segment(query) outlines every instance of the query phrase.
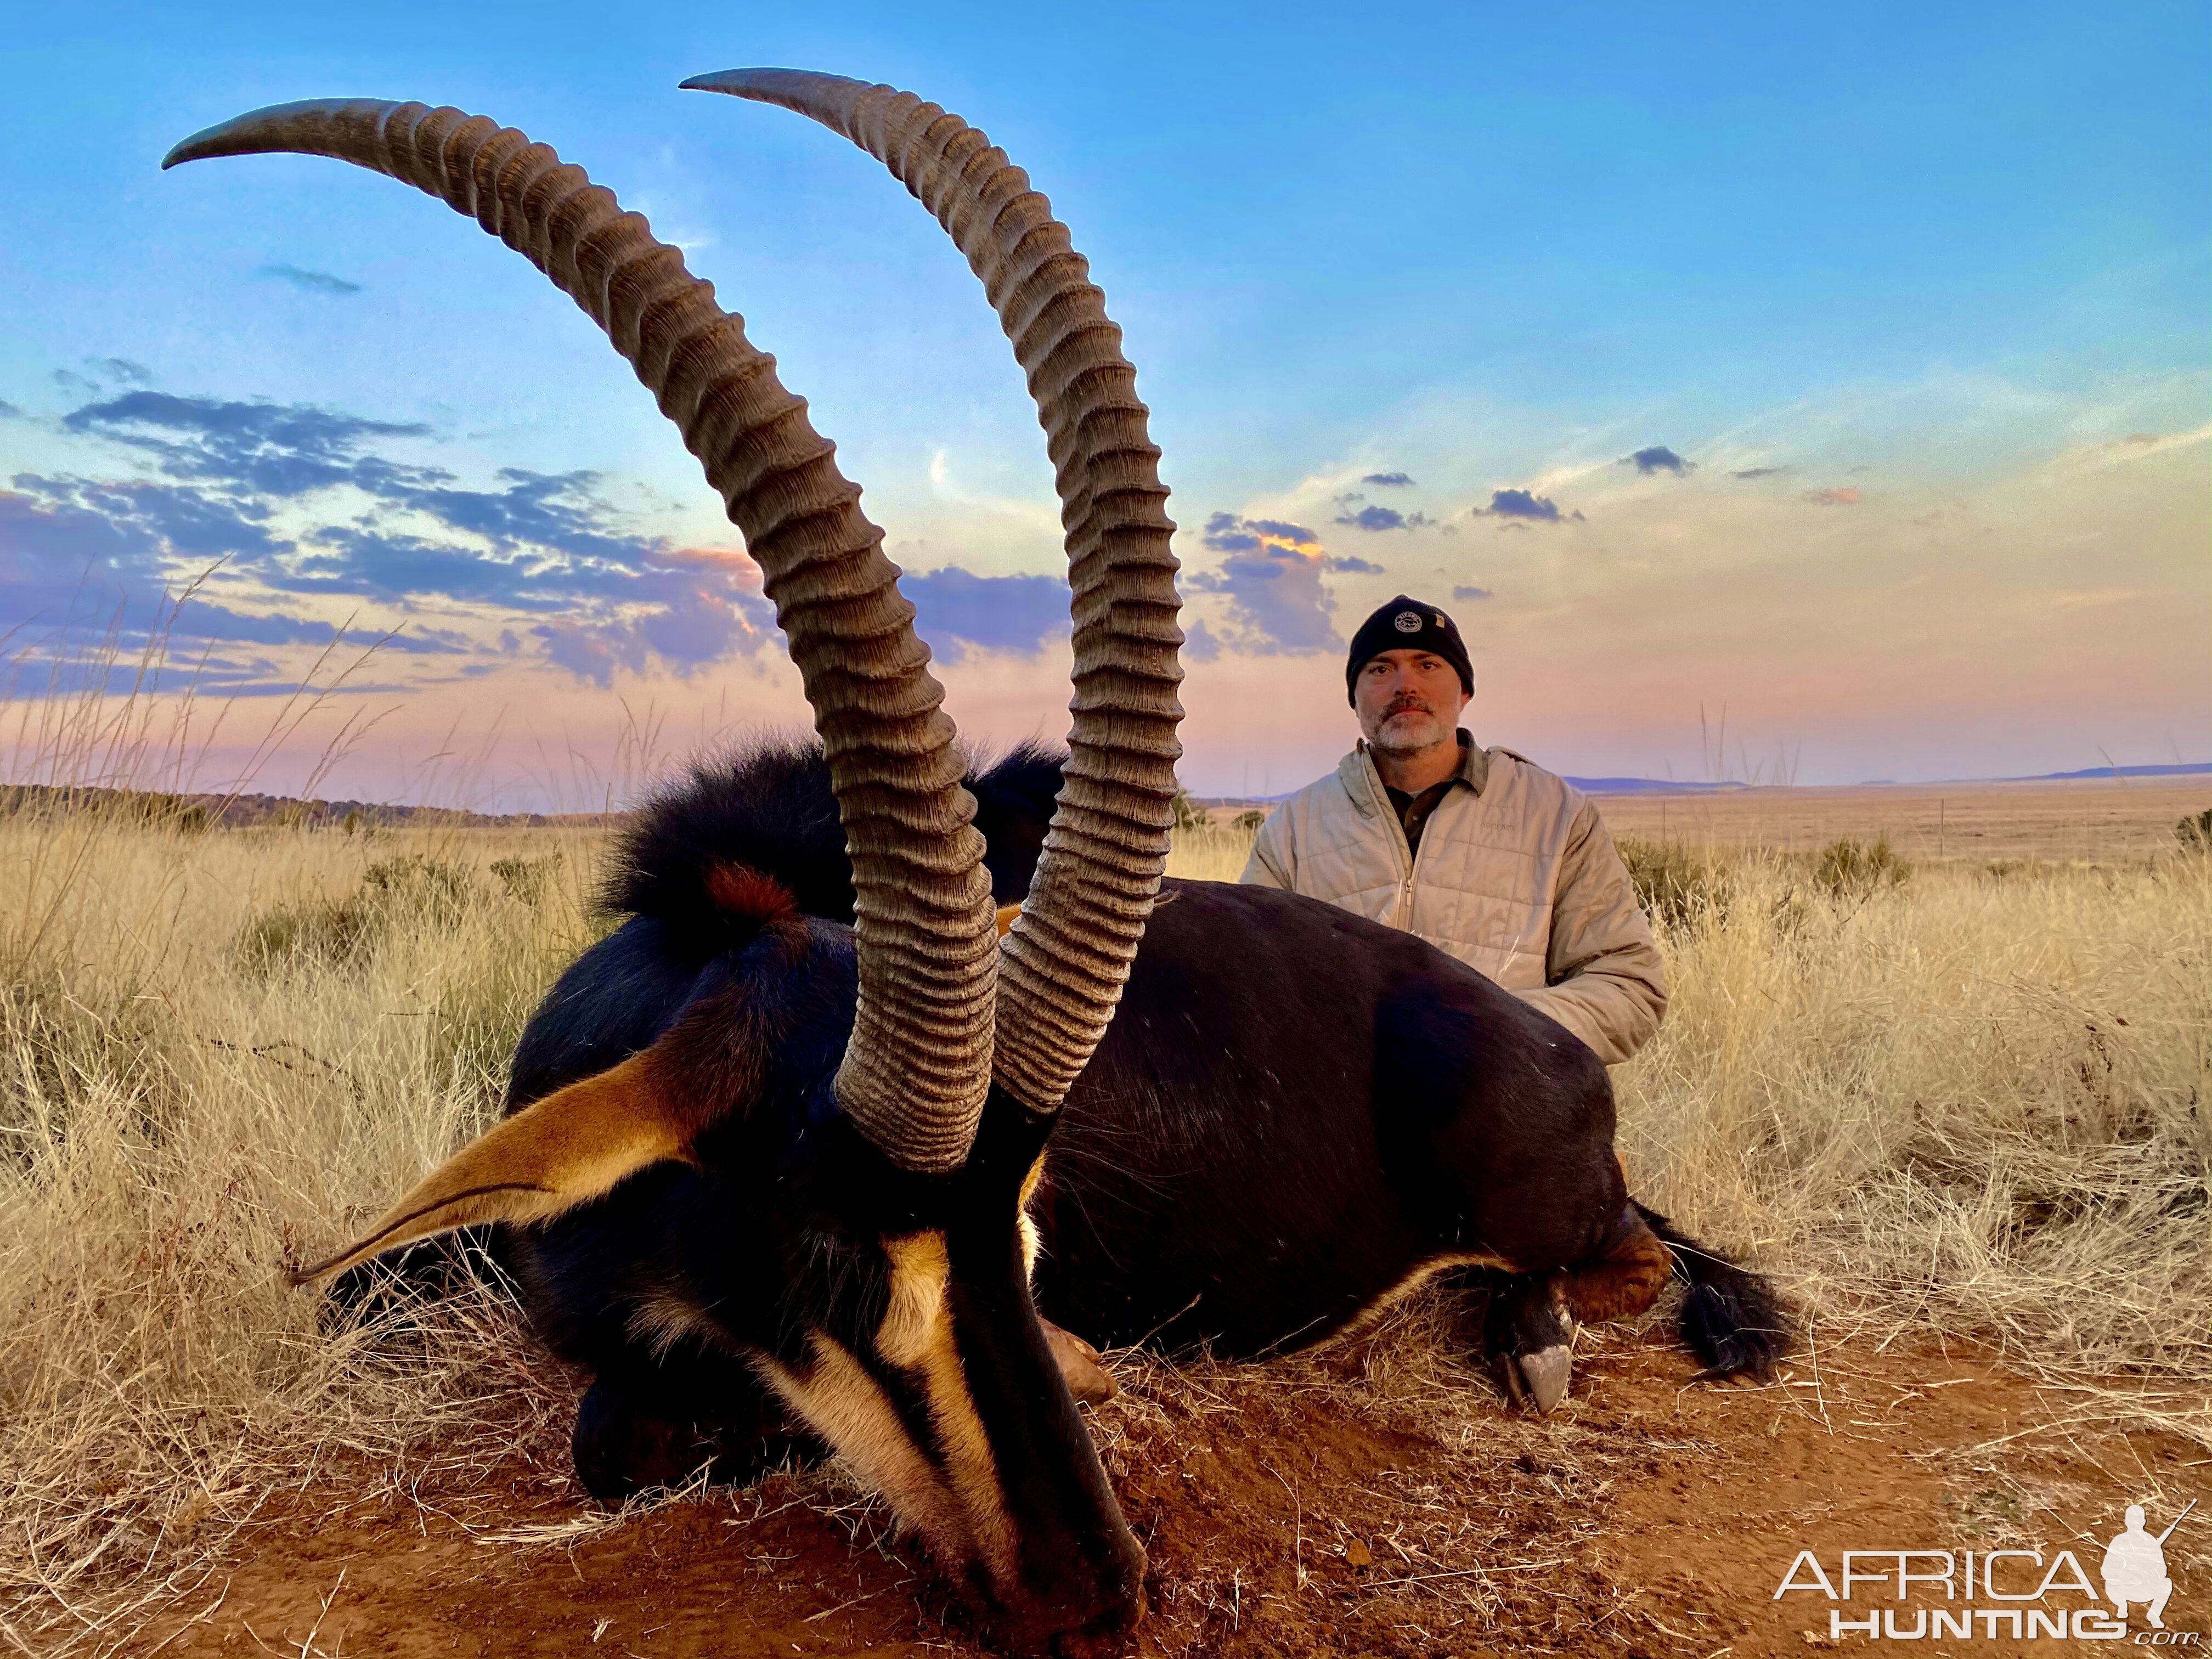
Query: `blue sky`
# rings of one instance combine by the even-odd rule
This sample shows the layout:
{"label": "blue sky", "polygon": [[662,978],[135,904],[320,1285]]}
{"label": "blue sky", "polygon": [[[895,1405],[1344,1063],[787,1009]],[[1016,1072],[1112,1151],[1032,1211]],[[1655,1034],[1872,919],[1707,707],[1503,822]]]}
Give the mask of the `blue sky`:
{"label": "blue sky", "polygon": [[73,618],[149,616],[159,591],[223,558],[174,629],[209,689],[269,700],[331,648],[397,630],[329,712],[380,715],[326,787],[368,796],[420,793],[430,756],[468,747],[483,804],[551,802],[547,751],[611,758],[647,708],[675,745],[738,722],[793,723],[804,711],[740,542],[653,404],[593,328],[520,259],[425,196],[338,163],[283,156],[156,167],[185,134],[260,104],[330,94],[454,102],[552,143],[679,244],[813,407],[906,568],[963,730],[990,742],[1062,727],[1065,664],[1051,475],[1017,369],[972,278],[939,228],[869,157],[789,112],[675,90],[686,75],[754,64],[810,67],[907,86],[981,125],[1055,201],[1124,326],[1173,491],[1192,635],[1185,775],[1200,790],[1283,790],[1319,773],[1347,741],[1340,647],[1367,609],[1403,589],[1454,608],[1477,657],[1476,731],[1567,772],[1704,775],[1698,713],[1727,706],[1743,773],[1790,756],[1800,781],[1971,775],[2212,756],[2212,516],[2211,23],[2200,6],[1857,7],[1844,15],[1636,8],[1120,8],[1011,21],[1003,9],[664,8],[611,28],[604,7],[238,6],[27,10],[9,22],[9,222],[0,233],[0,631],[35,658]]}

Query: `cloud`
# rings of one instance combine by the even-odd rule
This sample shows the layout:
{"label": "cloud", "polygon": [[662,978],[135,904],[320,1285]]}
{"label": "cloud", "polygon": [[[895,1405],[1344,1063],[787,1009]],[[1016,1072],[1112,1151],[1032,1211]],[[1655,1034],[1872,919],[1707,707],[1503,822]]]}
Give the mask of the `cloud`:
{"label": "cloud", "polygon": [[1354,513],[1348,511],[1339,515],[1334,522],[1372,532],[1403,529],[1407,524],[1402,514],[1393,509],[1378,506],[1367,506]]}
{"label": "cloud", "polygon": [[1847,507],[1858,505],[1862,499],[1861,492],[1854,487],[1825,488],[1824,489],[1805,492],[1803,499],[1814,505],[1834,507]]}
{"label": "cloud", "polygon": [[[493,610],[514,619],[555,665],[605,686],[617,667],[640,672],[656,662],[680,676],[758,649],[772,637],[773,617],[751,561],[735,550],[688,548],[635,532],[600,493],[599,475],[502,470],[488,489],[466,488],[449,472],[378,453],[381,442],[428,436],[426,426],[370,420],[313,406],[232,402],[139,391],[84,405],[63,419],[64,432],[119,444],[161,476],[121,482],[20,476],[0,514],[0,629],[30,615],[70,617],[83,606],[68,596],[89,583],[143,599],[223,561],[221,580],[252,587],[273,602],[267,613],[240,607],[194,620],[210,636],[277,644],[320,644],[338,637],[331,624],[289,614],[281,595],[380,600],[402,609]],[[416,624],[394,649],[453,653],[472,648],[459,632],[430,633]]]}
{"label": "cloud", "polygon": [[570,616],[531,628],[555,664],[606,688],[617,665],[642,674],[654,660],[682,678],[737,657],[751,657],[775,637],[774,608],[757,591],[758,570],[745,556],[724,550],[686,549],[656,541],[637,541],[621,564],[565,563],[540,576],[533,598],[560,586],[574,595]]}
{"label": "cloud", "polygon": [[550,549],[580,560],[623,562],[633,556],[638,540],[620,528],[616,515],[595,494],[601,476],[588,470],[549,476],[514,468],[501,469],[495,476],[507,488],[495,491],[452,488],[449,476],[439,471],[400,468],[371,467],[362,487],[392,506],[422,513],[452,531],[479,536],[501,550]]}
{"label": "cloud", "polygon": [[1476,516],[1490,516],[1553,524],[1583,520],[1583,514],[1578,510],[1565,515],[1553,500],[1519,488],[1493,490],[1490,507],[1472,509]]}
{"label": "cloud", "polygon": [[261,267],[258,275],[264,277],[286,282],[307,291],[339,296],[354,295],[363,291],[363,285],[328,273],[305,269],[284,263],[274,263]]}
{"label": "cloud", "polygon": [[1054,637],[1067,635],[1071,627],[1068,582],[1059,575],[981,576],[955,565],[902,577],[901,590],[917,609],[916,629],[945,661],[959,661],[968,647],[1033,657]]}
{"label": "cloud", "polygon": [[426,437],[430,429],[423,424],[385,422],[339,414],[313,406],[232,402],[142,391],[81,407],[63,418],[63,428],[76,434],[101,436],[134,448],[169,477],[226,485],[279,497],[290,497],[338,484],[354,483],[374,493],[395,487],[406,477],[429,480],[445,474],[404,470],[359,452],[372,439]]}
{"label": "cloud", "polygon": [[15,491],[0,491],[0,551],[6,558],[0,565],[0,579],[13,586],[49,579],[73,580],[83,574],[145,574],[154,569],[155,546],[142,527],[115,522],[103,514],[66,500],[43,499],[31,491],[45,482],[31,475],[17,475]]}
{"label": "cloud", "polygon": [[1729,475],[1733,479],[1749,480],[1784,474],[1793,470],[1786,466],[1762,466],[1749,469],[1732,471]]}
{"label": "cloud", "polygon": [[1183,583],[1191,592],[1225,595],[1230,602],[1230,618],[1237,629],[1222,643],[1247,654],[1302,654],[1336,649],[1342,644],[1330,623],[1335,601],[1320,578],[1334,563],[1324,555],[1317,534],[1310,527],[1286,521],[1245,519],[1218,512],[1209,518],[1202,540],[1208,548],[1230,554],[1217,572],[1188,572]]}
{"label": "cloud", "polygon": [[1262,544],[1257,533],[1247,531],[1240,517],[1228,513],[1216,513],[1210,516],[1202,535],[1203,544],[1210,550],[1224,552],[1237,552],[1257,550]]}
{"label": "cloud", "polygon": [[[59,654],[40,657],[73,690],[83,690],[91,668],[80,659],[72,668],[65,639],[72,633],[112,642],[118,655],[131,660],[157,635],[179,642],[367,647],[385,641],[379,630],[342,629],[323,620],[277,612],[250,612],[192,595],[172,605],[163,598],[165,586],[173,587],[167,540],[154,520],[116,504],[131,500],[128,486],[74,486],[46,496],[23,490],[49,481],[19,476],[16,491],[0,491],[0,633],[19,629],[45,634]],[[241,696],[277,670],[274,665],[213,658],[191,672],[198,689]],[[420,628],[384,643],[386,650],[410,655],[463,655],[471,647],[458,633]],[[34,686],[12,676],[7,695],[44,690],[46,671],[33,668]],[[167,676],[173,689],[179,684],[180,667]]]}
{"label": "cloud", "polygon": [[1366,484],[1389,488],[1401,488],[1413,487],[1415,481],[1405,471],[1392,471],[1364,475],[1360,482]]}
{"label": "cloud", "polygon": [[3,400],[0,400],[0,418],[8,418],[15,419],[25,418],[23,412],[18,406]]}
{"label": "cloud", "polygon": [[266,507],[252,502],[241,504],[189,488],[148,481],[110,482],[19,473],[13,481],[15,487],[53,507],[96,515],[112,526],[134,532],[141,552],[152,556],[157,550],[179,562],[196,562],[202,565],[225,559],[264,557],[289,550],[293,544],[269,531]]}
{"label": "cloud", "polygon": [[1452,597],[1456,601],[1480,601],[1487,600],[1494,597],[1491,589],[1475,586],[1458,586],[1452,588]]}
{"label": "cloud", "polygon": [[1334,522],[1370,532],[1419,529],[1431,523],[1423,514],[1403,514],[1392,508],[1377,506],[1363,507],[1355,514],[1340,497],[1340,502],[1346,508]]}
{"label": "cloud", "polygon": [[1321,545],[1317,533],[1310,527],[1285,521],[1269,520],[1247,520],[1232,514],[1218,512],[1210,515],[1202,535],[1203,544],[1212,550],[1225,552],[1251,552],[1270,543],[1316,550]]}
{"label": "cloud", "polygon": [[408,655],[465,655],[471,647],[450,630],[425,630],[418,635],[356,629],[342,630],[325,622],[278,613],[254,615],[194,598],[179,603],[166,620],[166,630],[173,638],[269,645],[347,645],[364,647],[372,646]]}
{"label": "cloud", "polygon": [[1619,465],[1635,466],[1639,473],[1646,476],[1663,471],[1681,477],[1696,470],[1696,465],[1664,446],[1651,446],[1620,459]]}
{"label": "cloud", "polygon": [[1181,655],[1183,660],[1204,663],[1212,662],[1218,659],[1221,651],[1221,644],[1201,619],[1193,621],[1185,630],[1185,636]]}
{"label": "cloud", "polygon": [[1335,574],[1386,574],[1384,567],[1352,556],[1326,556],[1322,562],[1324,569]]}
{"label": "cloud", "polygon": [[54,370],[52,378],[58,386],[76,393],[93,393],[100,391],[104,384],[145,385],[153,379],[151,369],[132,360],[118,357],[88,357],[82,360],[86,374],[82,374],[66,369]]}

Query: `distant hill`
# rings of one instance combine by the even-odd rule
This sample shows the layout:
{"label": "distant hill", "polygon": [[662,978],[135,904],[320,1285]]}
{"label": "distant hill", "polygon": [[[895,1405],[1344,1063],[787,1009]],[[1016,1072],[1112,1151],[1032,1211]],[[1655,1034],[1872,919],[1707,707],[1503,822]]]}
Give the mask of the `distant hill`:
{"label": "distant hill", "polygon": [[[2212,762],[2188,763],[2104,767],[2047,774],[1989,779],[1934,780],[1902,783],[1893,779],[1869,780],[1856,786],[1835,785],[1804,786],[1809,787],[1902,787],[1923,789],[1952,784],[2095,781],[2133,778],[2180,777],[2212,775]],[[1698,793],[1741,790],[1752,787],[1740,782],[1696,783],[1628,777],[1592,778],[1567,777],[1566,781],[1586,793],[1598,794]]]}
{"label": "distant hill", "polygon": [[1566,776],[1564,781],[1586,793],[1602,794],[1678,793],[1707,793],[1740,791],[1753,786],[1737,781],[1691,782],[1632,777],[1608,777],[1593,778]]}
{"label": "distant hill", "polygon": [[274,824],[301,827],[427,828],[477,828],[587,827],[616,822],[622,814],[483,814],[458,809],[254,794],[179,793],[70,786],[0,785],[0,816],[52,805],[173,823],[193,829],[242,828]]}
{"label": "distant hill", "polygon": [[[1926,781],[1904,784],[1891,779],[1869,780],[1860,784],[1802,786],[1808,788],[1859,787],[1936,788],[1947,785],[2075,781],[2140,778],[2212,775],[2212,762],[2098,768],[2019,777]],[[1567,775],[1564,781],[1584,793],[1595,795],[1706,794],[1739,792],[1753,787],[1790,787],[1784,785],[1753,785],[1731,781],[1702,782],[1625,776],[1587,777]],[[1282,801],[1295,790],[1265,796],[1200,798],[1200,804],[1210,807],[1261,806]]]}
{"label": "distant hill", "polygon": [[2145,777],[2188,776],[2212,775],[2212,762],[2183,763],[2094,768],[2075,771],[2040,775],[2033,777],[1997,780],[2001,781],[2046,781]]}

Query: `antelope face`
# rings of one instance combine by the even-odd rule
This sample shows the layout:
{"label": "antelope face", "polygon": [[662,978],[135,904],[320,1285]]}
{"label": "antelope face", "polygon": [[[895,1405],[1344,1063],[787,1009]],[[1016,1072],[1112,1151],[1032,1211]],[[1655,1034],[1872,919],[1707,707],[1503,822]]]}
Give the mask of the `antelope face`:
{"label": "antelope face", "polygon": [[785,1264],[777,1342],[753,1362],[783,1401],[885,1498],[969,1597],[992,1638],[1017,1652],[1085,1655],[1117,1652],[1143,1616],[1144,1552],[1127,1528],[1030,1302],[1020,1201],[1052,1121],[995,1091],[967,1163],[951,1176],[923,1178],[897,1169],[839,1121],[809,1131],[822,1155],[776,1205],[789,1218],[775,1248]]}

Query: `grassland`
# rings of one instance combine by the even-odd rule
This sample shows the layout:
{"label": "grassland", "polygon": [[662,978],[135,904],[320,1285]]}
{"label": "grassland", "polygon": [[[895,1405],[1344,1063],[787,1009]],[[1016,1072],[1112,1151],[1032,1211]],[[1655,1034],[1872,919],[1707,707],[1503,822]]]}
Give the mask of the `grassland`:
{"label": "grassland", "polygon": [[[278,1500],[335,1478],[398,1503],[441,1468],[482,1459],[559,1417],[568,1397],[493,1292],[456,1303],[408,1336],[320,1329],[312,1298],[282,1288],[276,1269],[338,1240],[493,1113],[507,1054],[544,987],[601,926],[587,904],[602,842],[591,831],[245,830],[199,833],[51,803],[0,819],[0,1640],[36,1654],[132,1645],[155,1612],[207,1580]],[[2212,1448],[2212,859],[2132,842],[2094,858],[1858,863],[1708,836],[1662,843],[1640,819],[1630,850],[1663,919],[1674,1002],[1659,1040],[1617,1076],[1626,1155],[1640,1191],[1696,1229],[1777,1273],[1826,1340],[1933,1331],[1979,1341],[2096,1414],[2149,1419]],[[1205,827],[1178,845],[1180,873],[1233,879],[1249,833]]]}
{"label": "grassland", "polygon": [[1696,794],[1602,797],[1602,809],[1615,835],[1696,847],[1771,852],[1813,852],[1838,838],[1887,839],[1899,853],[1918,865],[1951,863],[2126,864],[2172,849],[2175,822],[2212,804],[2212,779],[2142,779],[1830,787],[1760,787]]}

